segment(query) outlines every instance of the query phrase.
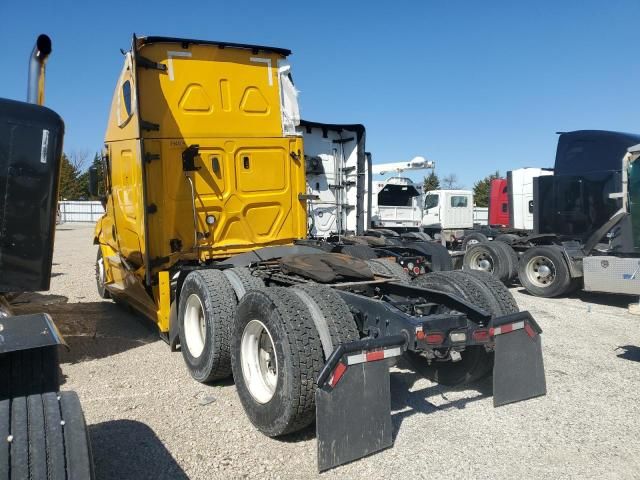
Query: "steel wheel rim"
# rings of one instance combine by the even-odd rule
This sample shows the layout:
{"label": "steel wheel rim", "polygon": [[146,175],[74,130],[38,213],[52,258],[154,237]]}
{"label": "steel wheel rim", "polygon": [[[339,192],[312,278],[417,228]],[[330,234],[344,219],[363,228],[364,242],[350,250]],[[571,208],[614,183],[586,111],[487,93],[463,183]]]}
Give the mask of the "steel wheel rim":
{"label": "steel wheel rim", "polygon": [[186,301],[184,317],[184,329],[186,346],[192,357],[197,358],[201,356],[204,349],[206,337],[206,321],[202,302],[197,294],[191,294]]}
{"label": "steel wheel rim", "polygon": [[545,256],[535,256],[529,260],[526,266],[526,272],[528,280],[533,284],[539,287],[545,288],[551,285],[555,281],[556,275],[556,267],[552,260]]}
{"label": "steel wheel rim", "polygon": [[240,358],[243,378],[251,396],[260,404],[265,404],[273,398],[276,390],[278,379],[278,368],[277,357],[273,340],[269,331],[261,321],[253,319],[247,324],[242,334]]}
{"label": "steel wheel rim", "polygon": [[483,251],[477,252],[472,252],[470,256],[469,263],[472,270],[477,270],[484,271],[489,273],[493,273],[494,267],[494,263],[492,257],[487,252]]}
{"label": "steel wheel rim", "polygon": [[97,263],[98,265],[98,271],[100,284],[103,286],[105,285],[104,261],[102,257],[100,257]]}

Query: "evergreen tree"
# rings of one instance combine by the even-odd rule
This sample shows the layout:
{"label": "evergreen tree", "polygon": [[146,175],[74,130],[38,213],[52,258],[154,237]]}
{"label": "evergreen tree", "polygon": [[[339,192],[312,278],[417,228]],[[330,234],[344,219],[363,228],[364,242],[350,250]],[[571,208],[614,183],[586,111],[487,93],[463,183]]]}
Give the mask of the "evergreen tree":
{"label": "evergreen tree", "polygon": [[98,183],[98,196],[91,196],[89,192],[89,168],[88,169],[77,178],[80,185],[80,189],[84,198],[92,200],[99,200],[100,196],[104,194],[104,173],[100,154],[96,152],[90,167],[91,168],[95,167],[97,171]]}
{"label": "evergreen tree", "polygon": [[476,206],[481,207],[488,207],[489,202],[490,188],[491,180],[495,179],[500,178],[500,174],[497,169],[494,173],[475,183],[473,188],[474,200]]}
{"label": "evergreen tree", "polygon": [[425,193],[430,191],[440,189],[440,181],[437,175],[433,170],[430,174],[424,177],[423,188]]}
{"label": "evergreen tree", "polygon": [[59,194],[60,199],[67,200],[75,200],[80,198],[83,194],[82,188],[79,181],[79,170],[71,162],[66,154],[62,154],[61,163]]}

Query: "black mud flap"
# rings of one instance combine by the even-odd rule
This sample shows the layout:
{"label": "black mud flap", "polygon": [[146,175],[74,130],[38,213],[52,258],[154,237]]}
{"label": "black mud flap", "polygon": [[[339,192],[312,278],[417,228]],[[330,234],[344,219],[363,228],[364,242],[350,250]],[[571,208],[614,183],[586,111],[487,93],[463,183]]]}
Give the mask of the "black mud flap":
{"label": "black mud flap", "polygon": [[541,329],[528,312],[520,312],[495,319],[492,324],[491,334],[495,339],[495,359],[493,375],[493,391],[494,407],[532,398],[546,394],[546,384],[541,345]]}
{"label": "black mud flap", "polygon": [[390,400],[389,358],[401,355],[407,339],[403,336],[393,336],[376,339],[362,340],[341,345],[332,353],[318,379],[318,387],[316,391],[316,423],[318,454],[318,468],[320,472],[363,457],[387,448],[393,445]]}

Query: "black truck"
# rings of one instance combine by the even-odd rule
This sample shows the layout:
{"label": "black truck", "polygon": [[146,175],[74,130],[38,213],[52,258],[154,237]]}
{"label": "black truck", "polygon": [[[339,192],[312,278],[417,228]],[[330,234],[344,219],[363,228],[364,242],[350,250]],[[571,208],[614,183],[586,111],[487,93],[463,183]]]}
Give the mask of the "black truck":
{"label": "black truck", "polygon": [[534,178],[534,233],[514,239],[510,245],[500,245],[502,250],[509,250],[508,254],[500,256],[496,252],[496,248],[487,244],[476,245],[466,255],[484,255],[484,269],[509,280],[517,275],[521,284],[532,294],[543,297],[556,297],[581,288],[591,291],[640,295],[640,242],[638,214],[635,210],[639,200],[636,179],[638,175],[637,159],[640,151],[640,135],[627,133],[597,130],[581,130],[561,133],[559,137],[553,175]]}

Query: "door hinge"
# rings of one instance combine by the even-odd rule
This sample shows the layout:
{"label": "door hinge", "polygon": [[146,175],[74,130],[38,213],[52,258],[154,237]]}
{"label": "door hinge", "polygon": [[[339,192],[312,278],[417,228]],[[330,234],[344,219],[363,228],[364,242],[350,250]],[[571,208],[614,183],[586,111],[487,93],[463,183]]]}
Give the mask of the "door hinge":
{"label": "door hinge", "polygon": [[319,195],[307,194],[299,194],[298,197],[299,201],[318,200],[320,199]]}
{"label": "door hinge", "polygon": [[148,69],[155,69],[161,71],[167,71],[167,66],[161,63],[158,63],[141,56],[137,56],[136,61],[136,65]]}
{"label": "door hinge", "polygon": [[160,154],[155,154],[147,152],[145,154],[145,159],[146,163],[150,163],[155,160],[159,160],[160,158]]}
{"label": "door hinge", "polygon": [[159,124],[154,123],[150,122],[140,119],[140,127],[142,130],[151,131],[159,131]]}

